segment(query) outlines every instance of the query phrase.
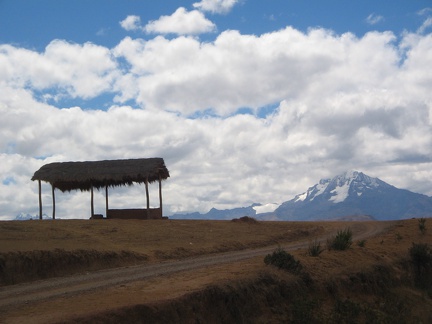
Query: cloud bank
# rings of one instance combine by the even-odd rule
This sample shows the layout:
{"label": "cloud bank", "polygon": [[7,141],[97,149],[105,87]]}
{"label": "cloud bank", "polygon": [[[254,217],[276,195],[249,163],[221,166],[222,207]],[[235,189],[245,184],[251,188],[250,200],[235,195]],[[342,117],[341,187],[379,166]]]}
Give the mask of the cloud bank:
{"label": "cloud bank", "polygon": [[[163,157],[172,176],[164,184],[164,208],[167,214],[183,211],[208,211],[211,207],[230,208],[249,205],[253,202],[279,203],[290,199],[323,177],[330,177],[348,169],[356,169],[380,178],[396,186],[431,195],[432,157],[432,68],[432,34],[407,32],[400,36],[387,32],[371,32],[359,37],[350,33],[340,34],[318,28],[303,32],[291,27],[261,35],[246,35],[234,30],[221,32],[213,42],[204,42],[183,32],[170,39],[160,35],[150,39],[126,37],[111,49],[89,43],[75,44],[55,39],[41,52],[7,44],[0,45],[0,164],[0,218],[12,217],[21,212],[37,213],[37,185],[29,180],[38,167],[49,162],[147,157]],[[89,195],[85,193],[58,194],[57,216],[62,217],[85,218],[89,216]],[[145,206],[143,188],[137,187],[113,190],[111,203],[113,208]],[[61,106],[66,99],[101,99],[109,97],[109,108],[88,110],[78,106]],[[155,32],[165,34],[171,30],[166,20],[160,28],[163,18],[149,24]],[[141,23],[136,17],[122,21],[123,28],[132,30]],[[104,210],[103,193],[96,193],[96,212]],[[50,214],[50,189],[45,184],[43,199]],[[180,16],[192,14],[181,8],[175,12]],[[211,3],[226,3],[201,1],[201,10]],[[151,192],[152,203],[157,203],[157,193]]]}

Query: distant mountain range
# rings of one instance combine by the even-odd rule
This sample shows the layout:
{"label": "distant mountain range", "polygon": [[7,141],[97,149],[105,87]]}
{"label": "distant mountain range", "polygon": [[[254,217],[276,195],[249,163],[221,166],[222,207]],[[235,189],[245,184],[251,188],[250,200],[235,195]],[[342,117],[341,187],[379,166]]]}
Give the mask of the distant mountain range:
{"label": "distant mountain range", "polygon": [[202,219],[225,220],[230,220],[235,218],[239,218],[245,216],[253,216],[257,215],[257,211],[253,208],[256,207],[261,206],[261,204],[253,204],[248,207],[241,207],[232,209],[220,210],[213,208],[207,213],[203,214],[196,212],[192,213],[178,214],[168,217],[171,219]]}
{"label": "distant mountain range", "polygon": [[261,204],[253,204],[248,207],[243,207],[226,210],[211,209],[208,213],[175,214],[169,218],[198,219],[230,219],[248,216],[263,220],[291,220],[296,221],[311,220],[334,220],[338,219],[347,220],[363,219],[392,220],[403,219],[415,217],[432,217],[432,197],[397,188],[377,178],[370,177],[361,172],[355,171],[349,171],[330,179],[323,179],[303,193],[297,195],[292,199],[283,203],[272,212],[260,213]]}
{"label": "distant mountain range", "polygon": [[[39,218],[39,216],[37,216],[29,214],[24,213],[20,213],[20,214],[16,216],[14,220],[22,221],[29,220],[38,220]],[[51,219],[53,218],[45,214],[43,214],[42,217],[44,220],[47,219]]]}

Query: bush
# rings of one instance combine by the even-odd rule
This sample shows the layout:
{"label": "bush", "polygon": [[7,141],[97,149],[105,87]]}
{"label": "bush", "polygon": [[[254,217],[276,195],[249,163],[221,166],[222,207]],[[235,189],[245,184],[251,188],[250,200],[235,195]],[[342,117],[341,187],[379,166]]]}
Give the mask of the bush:
{"label": "bush", "polygon": [[409,252],[411,259],[411,260],[416,267],[421,268],[425,268],[429,266],[431,264],[432,260],[432,252],[430,247],[425,243],[418,243],[420,244],[413,243],[411,249],[410,247]]}
{"label": "bush", "polygon": [[315,257],[319,256],[323,251],[323,250],[321,247],[321,243],[316,241],[310,243],[309,245],[308,252],[309,255]]}
{"label": "bush", "polygon": [[291,304],[292,314],[291,323],[316,323],[319,321],[316,317],[316,310],[319,304],[316,300],[311,299],[307,296],[303,296],[293,300]]}
{"label": "bush", "polygon": [[327,246],[329,250],[345,250],[349,248],[352,244],[352,232],[350,228],[346,228],[346,229],[341,231],[341,230],[338,231],[336,236],[335,236],[331,239],[327,241]]}
{"label": "bush", "polygon": [[267,265],[272,265],[277,267],[288,271],[295,274],[300,274],[302,267],[300,261],[296,260],[292,255],[287,252],[280,247],[271,254],[266,255],[263,262]]}
{"label": "bush", "polygon": [[427,243],[418,243],[420,244],[413,243],[411,248],[409,249],[409,253],[413,267],[414,265],[415,283],[416,285],[421,288],[427,289],[432,287],[432,250]]}
{"label": "bush", "polygon": [[411,261],[415,267],[417,272],[420,272],[432,266],[432,251],[428,244],[424,243],[418,243],[420,244],[413,243],[411,248],[409,250]]}
{"label": "bush", "polygon": [[357,245],[360,247],[365,247],[366,240],[361,240],[357,242]]}
{"label": "bush", "polygon": [[255,219],[255,218],[247,216],[242,216],[244,217],[236,218],[232,219],[232,222],[236,222],[249,223],[255,224],[259,222]]}
{"label": "bush", "polygon": [[363,310],[360,304],[354,302],[349,299],[343,300],[337,299],[334,307],[331,322],[338,323],[358,323],[359,316],[360,316]]}
{"label": "bush", "polygon": [[418,220],[419,224],[419,229],[423,235],[424,233],[425,235],[426,229],[426,220],[425,218],[421,218]]}

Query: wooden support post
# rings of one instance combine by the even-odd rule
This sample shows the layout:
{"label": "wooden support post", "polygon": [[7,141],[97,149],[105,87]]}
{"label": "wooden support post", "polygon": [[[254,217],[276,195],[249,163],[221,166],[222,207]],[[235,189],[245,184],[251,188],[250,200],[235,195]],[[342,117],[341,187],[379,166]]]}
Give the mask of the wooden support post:
{"label": "wooden support post", "polygon": [[91,185],[91,215],[92,219],[94,215],[94,197],[93,188]]}
{"label": "wooden support post", "polygon": [[55,217],[55,213],[56,212],[55,208],[56,210],[55,205],[55,188],[53,184],[52,187],[52,194],[53,206],[52,217],[54,221]]}
{"label": "wooden support post", "polygon": [[162,201],[162,187],[161,182],[162,184],[161,177],[159,174],[159,197],[160,207],[161,217],[163,217]]}
{"label": "wooden support post", "polygon": [[105,217],[108,218],[108,211],[109,207],[108,200],[108,188],[107,184],[105,189],[106,199],[106,213]]}
{"label": "wooden support post", "polygon": [[147,207],[147,220],[150,216],[150,212],[149,208],[150,208],[149,200],[149,196],[148,181],[148,177],[145,182],[146,191]]}
{"label": "wooden support post", "polygon": [[41,188],[41,180],[38,180],[39,196],[39,218],[40,220],[44,219],[42,217],[42,197],[41,193],[42,189]]}

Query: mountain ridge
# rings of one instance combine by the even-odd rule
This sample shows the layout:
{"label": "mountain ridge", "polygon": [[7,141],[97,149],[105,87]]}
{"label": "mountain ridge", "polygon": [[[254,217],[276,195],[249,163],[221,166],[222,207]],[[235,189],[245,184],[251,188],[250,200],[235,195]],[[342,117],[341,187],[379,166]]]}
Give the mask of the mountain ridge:
{"label": "mountain ridge", "polygon": [[195,213],[187,214],[176,214],[171,218],[214,219],[230,219],[245,216],[255,217],[261,220],[290,220],[295,221],[334,220],[338,219],[351,220],[390,220],[405,219],[415,217],[432,217],[432,197],[402,189],[397,188],[377,178],[371,177],[359,171],[351,170],[345,172],[330,179],[322,179],[316,184],[310,187],[306,191],[279,205],[273,212],[257,213],[256,206],[263,206],[259,204],[253,204],[247,207],[241,207],[232,209],[220,210],[213,208],[206,214]]}
{"label": "mountain ridge", "polygon": [[281,204],[274,212],[278,219],[283,220],[313,220],[332,219],[352,215],[369,215],[378,220],[403,219],[407,218],[428,216],[432,215],[432,198],[428,196],[397,188],[377,178],[371,177],[361,172],[355,171],[348,171],[331,179],[323,179],[317,184],[309,188],[305,193],[298,195],[294,198]]}

